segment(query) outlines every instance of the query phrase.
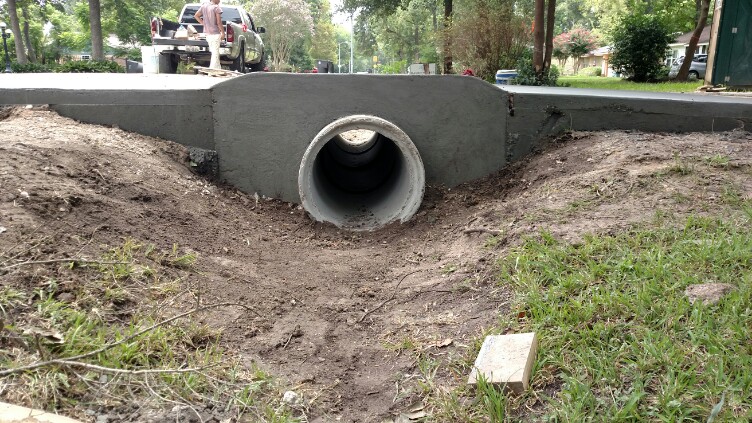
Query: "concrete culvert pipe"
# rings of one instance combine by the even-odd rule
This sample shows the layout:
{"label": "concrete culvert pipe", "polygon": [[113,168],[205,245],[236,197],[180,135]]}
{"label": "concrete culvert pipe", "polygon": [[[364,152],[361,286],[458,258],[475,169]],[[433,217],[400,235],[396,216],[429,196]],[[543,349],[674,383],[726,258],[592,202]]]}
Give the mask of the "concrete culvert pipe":
{"label": "concrete culvert pipe", "polygon": [[[299,169],[298,186],[303,207],[315,220],[329,222],[341,228],[355,230],[373,230],[396,221],[405,222],[416,213],[421,203],[425,188],[425,171],[419,152],[407,134],[390,122],[374,116],[354,115],[341,118],[323,128],[313,140],[305,152]],[[341,135],[354,130],[373,131],[366,139],[352,139]]]}

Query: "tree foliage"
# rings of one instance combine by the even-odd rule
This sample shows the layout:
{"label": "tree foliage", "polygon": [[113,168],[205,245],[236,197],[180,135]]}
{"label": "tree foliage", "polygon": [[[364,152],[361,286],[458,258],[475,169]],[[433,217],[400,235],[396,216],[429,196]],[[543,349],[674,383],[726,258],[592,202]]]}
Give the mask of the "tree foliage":
{"label": "tree foliage", "polygon": [[497,70],[515,68],[518,59],[525,51],[531,39],[529,25],[529,21],[515,12],[516,1],[512,0],[473,0],[466,3],[466,7],[458,10],[453,23],[450,33],[453,40],[453,57],[461,66],[471,68],[477,76],[487,80],[492,80]]}
{"label": "tree foliage", "polygon": [[314,33],[313,19],[308,4],[303,0],[258,0],[251,5],[250,10],[259,22],[263,22],[266,29],[266,41],[272,52],[271,65],[273,70],[282,70],[289,66],[291,53],[296,43]]}
{"label": "tree foliage", "polygon": [[588,30],[583,28],[576,28],[571,31],[560,34],[553,39],[553,45],[554,47],[553,56],[560,60],[564,64],[570,57],[575,59],[575,74],[577,71],[577,58],[593,50],[597,47],[597,37]]}
{"label": "tree foliage", "polygon": [[657,81],[663,67],[662,62],[672,38],[668,27],[662,19],[654,15],[647,15],[639,13],[624,17],[614,29],[611,35],[613,41],[613,53],[611,59],[611,65],[616,71],[627,75],[632,80],[638,82]]}
{"label": "tree foliage", "polygon": [[333,60],[336,56],[336,45],[335,28],[332,22],[331,6],[328,0],[308,0],[310,5],[314,24],[314,30],[309,43],[309,54],[314,60],[318,59]]}

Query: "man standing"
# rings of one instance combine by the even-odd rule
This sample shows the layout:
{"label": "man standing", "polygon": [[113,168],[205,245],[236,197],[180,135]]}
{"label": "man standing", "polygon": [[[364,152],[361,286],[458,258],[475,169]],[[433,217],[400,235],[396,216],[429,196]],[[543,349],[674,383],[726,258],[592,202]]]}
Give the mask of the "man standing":
{"label": "man standing", "polygon": [[203,31],[206,37],[211,55],[210,68],[215,69],[221,69],[219,54],[220,42],[225,37],[225,33],[221,18],[222,10],[218,5],[221,0],[211,0],[203,4],[194,16],[199,24],[203,25]]}

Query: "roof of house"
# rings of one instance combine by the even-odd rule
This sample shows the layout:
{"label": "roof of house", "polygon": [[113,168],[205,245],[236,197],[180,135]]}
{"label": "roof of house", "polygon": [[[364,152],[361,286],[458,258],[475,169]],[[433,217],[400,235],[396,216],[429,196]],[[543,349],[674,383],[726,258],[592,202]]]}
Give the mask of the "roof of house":
{"label": "roof of house", "polygon": [[[699,39],[698,44],[705,44],[709,43],[710,37],[711,27],[710,23],[704,27]],[[676,38],[675,42],[672,44],[688,44],[692,35],[694,31],[689,32],[685,33]]]}
{"label": "roof of house", "polygon": [[611,46],[604,46],[591,51],[581,56],[582,57],[599,56],[603,56],[610,53],[610,52],[612,48]]}

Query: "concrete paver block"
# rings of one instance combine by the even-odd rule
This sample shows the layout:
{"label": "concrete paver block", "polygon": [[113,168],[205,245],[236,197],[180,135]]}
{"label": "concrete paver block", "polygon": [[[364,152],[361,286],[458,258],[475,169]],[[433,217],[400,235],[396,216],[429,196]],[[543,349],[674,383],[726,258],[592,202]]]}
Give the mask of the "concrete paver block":
{"label": "concrete paver block", "polygon": [[80,421],[54,414],[49,413],[39,410],[24,407],[2,402],[0,402],[0,423],[81,423]]}
{"label": "concrete paver block", "polygon": [[478,355],[468,380],[468,384],[475,384],[482,374],[489,383],[502,385],[516,393],[520,393],[528,388],[530,375],[537,351],[537,335],[533,333],[521,333],[523,334],[491,335],[486,337]]}

